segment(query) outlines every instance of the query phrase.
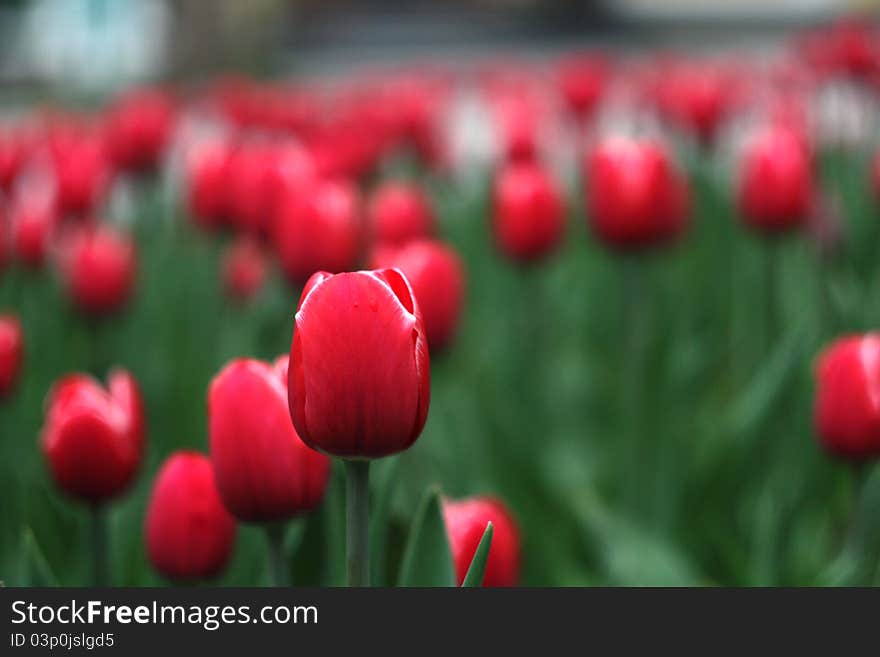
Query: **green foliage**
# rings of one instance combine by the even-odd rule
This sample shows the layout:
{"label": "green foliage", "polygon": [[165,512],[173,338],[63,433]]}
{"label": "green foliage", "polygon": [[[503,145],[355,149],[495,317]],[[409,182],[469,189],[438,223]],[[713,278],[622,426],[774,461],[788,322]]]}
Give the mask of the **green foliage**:
{"label": "green foliage", "polygon": [[403,558],[397,585],[402,586],[454,586],[456,582],[450,549],[442,513],[439,489],[431,487],[425,494],[413,521]]}
{"label": "green foliage", "polygon": [[485,530],[466,573],[461,586],[464,588],[472,588],[482,586],[484,580],[487,562],[492,540],[493,530],[493,526],[492,522],[488,522]]}

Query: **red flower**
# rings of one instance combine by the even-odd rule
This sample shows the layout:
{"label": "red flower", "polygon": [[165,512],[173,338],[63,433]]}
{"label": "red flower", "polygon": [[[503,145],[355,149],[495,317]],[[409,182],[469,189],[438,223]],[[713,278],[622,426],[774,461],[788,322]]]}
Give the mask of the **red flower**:
{"label": "red flower", "polygon": [[155,169],[160,161],[174,125],[175,109],[171,98],[161,89],[139,89],[128,93],[119,99],[110,109],[107,121],[107,141],[111,157],[120,168],[131,171],[140,172]]}
{"label": "red flower", "polygon": [[414,185],[401,182],[388,182],[378,188],[371,199],[368,213],[374,239],[382,243],[401,245],[416,238],[432,236],[434,230],[434,217],[430,202],[424,192]]}
{"label": "red flower", "polygon": [[13,129],[0,132],[0,188],[8,194],[12,189],[25,161],[27,153],[26,141],[22,135]]}
{"label": "red flower", "polygon": [[199,146],[187,159],[187,200],[189,212],[194,221],[203,228],[210,230],[216,229],[228,221],[230,212],[229,194],[227,186],[229,179],[229,165],[232,154],[232,147],[223,139]]}
{"label": "red flower", "polygon": [[218,493],[211,461],[205,456],[196,452],[180,451],[171,455],[161,467],[155,479],[146,514],[145,529],[147,553],[151,562],[160,573],[175,581],[205,580],[216,576],[225,568],[234,546],[236,528],[234,519],[223,505]]}
{"label": "red flower", "polygon": [[244,301],[253,297],[263,287],[267,273],[267,264],[266,257],[261,246],[254,239],[244,238],[238,240],[230,247],[225,256],[223,269],[225,288],[228,295],[234,299]]}
{"label": "red flower", "polygon": [[288,411],[285,360],[285,355],[274,366],[261,361],[250,359],[237,359],[228,364],[211,382],[208,395],[208,414],[210,449],[220,494],[227,508],[239,519],[246,522],[267,522],[291,518],[312,510],[322,500],[331,468],[329,458],[305,446],[294,428]]}
{"label": "red flower", "polygon": [[494,187],[493,208],[494,236],[501,250],[512,258],[524,261],[533,261],[546,256],[556,248],[564,230],[565,210],[561,194],[554,181],[539,165],[530,163],[510,164],[501,169],[496,178]]}
{"label": "red flower", "polygon": [[659,81],[658,100],[661,110],[673,121],[696,136],[702,144],[709,145],[713,142],[730,106],[734,89],[733,81],[713,66],[690,63],[680,63],[667,67]]}
{"label": "red flower", "polygon": [[815,423],[822,446],[830,453],[852,459],[863,459],[880,455],[880,334],[868,334],[860,336],[849,336],[837,340],[819,356],[816,372]]}
{"label": "red flower", "polygon": [[275,244],[283,271],[291,281],[299,282],[308,279],[314,272],[324,270],[334,272],[347,271],[356,265],[361,238],[361,225],[357,192],[352,184],[334,180],[322,180],[317,182],[306,191],[287,190],[280,202],[275,229]]}
{"label": "red flower", "polygon": [[264,143],[253,143],[240,146],[229,162],[228,178],[230,210],[237,225],[242,229],[258,235],[270,235],[279,202],[284,193],[297,196],[307,192],[308,188],[314,183],[315,169],[311,156],[301,147],[294,143],[279,145]]}
{"label": "red flower", "polygon": [[740,210],[747,225],[763,232],[772,233],[786,231],[803,224],[806,220],[813,201],[813,178],[811,154],[804,138],[800,133],[776,124],[755,133],[746,145],[742,158],[738,191],[738,201]]}
{"label": "red flower", "polygon": [[42,450],[57,485],[68,494],[93,504],[98,504],[118,495],[130,485],[141,462],[144,438],[144,415],[139,387],[133,377],[123,370],[114,370],[109,374],[107,391],[91,377],[81,374],[69,375],[58,381],[49,393],[41,439]]}
{"label": "red flower", "polygon": [[111,313],[119,309],[130,297],[134,283],[136,268],[136,257],[134,244],[129,238],[106,225],[98,225],[77,229],[64,243],[61,250],[61,268],[67,291],[74,304],[86,313],[99,315]]}
{"label": "red flower", "polygon": [[415,297],[405,277],[396,269],[334,274],[319,271],[307,282],[299,303],[291,348],[288,392],[291,418],[304,442],[314,448],[338,456],[352,458],[375,458],[399,452],[414,444],[426,421],[430,395],[429,358],[424,326]]}
{"label": "red flower", "polygon": [[515,586],[519,581],[520,558],[520,539],[516,523],[506,508],[499,500],[481,497],[475,497],[457,501],[443,500],[443,513],[459,586],[463,581],[488,523],[493,522],[493,536],[486,567],[483,585],[488,587]]}
{"label": "red flower", "polygon": [[428,339],[431,350],[440,349],[447,345],[455,333],[461,311],[464,291],[464,273],[461,260],[453,249],[438,242],[429,240],[416,240],[400,248],[386,247],[378,249],[373,257],[371,266],[378,269],[396,267],[403,273],[411,285],[423,318]]}
{"label": "red flower", "polygon": [[43,266],[59,220],[55,202],[54,193],[48,190],[34,190],[30,192],[23,192],[16,195],[12,202],[10,213],[10,220],[13,247],[17,258],[28,267],[36,269]]}
{"label": "red flower", "polygon": [[558,72],[558,80],[561,93],[570,111],[575,115],[581,118],[586,118],[593,114],[606,88],[609,64],[602,55],[588,53],[573,56],[561,62]]}
{"label": "red flower", "polygon": [[103,140],[99,134],[88,133],[59,136],[52,144],[53,168],[57,190],[58,206],[63,215],[84,215],[95,211],[109,188],[113,173],[111,163]]}
{"label": "red flower", "polygon": [[17,382],[23,357],[24,345],[23,332],[17,316],[6,314],[0,314],[0,398],[7,396],[11,391]]}
{"label": "red flower", "polygon": [[594,234],[607,245],[622,249],[640,248],[658,244],[677,238],[687,228],[689,199],[686,181],[676,170],[665,148],[659,143],[644,139],[614,137],[602,139],[587,157],[585,171],[586,200],[589,218]]}

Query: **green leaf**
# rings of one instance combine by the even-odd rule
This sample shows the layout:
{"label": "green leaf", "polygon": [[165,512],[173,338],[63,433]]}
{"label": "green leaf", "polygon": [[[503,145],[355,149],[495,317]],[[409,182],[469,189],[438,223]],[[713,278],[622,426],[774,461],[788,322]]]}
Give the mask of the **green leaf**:
{"label": "green leaf", "polygon": [[398,586],[430,586],[434,587],[455,586],[456,580],[446,529],[441,508],[439,487],[433,486],[428,489],[421,502],[412,526],[402,562]]}
{"label": "green leaf", "polygon": [[488,522],[486,528],[473,557],[461,586],[462,588],[481,587],[483,583],[487,563],[493,535],[493,526],[492,522]]}
{"label": "green leaf", "polygon": [[42,587],[59,585],[58,581],[51,569],[30,527],[26,527],[22,533],[23,577],[23,585],[32,586]]}
{"label": "green leaf", "polygon": [[298,586],[339,586],[344,582],[345,566],[345,521],[344,482],[340,468],[335,463],[322,505],[303,520],[304,524],[297,548],[292,552],[291,571],[293,585]]}

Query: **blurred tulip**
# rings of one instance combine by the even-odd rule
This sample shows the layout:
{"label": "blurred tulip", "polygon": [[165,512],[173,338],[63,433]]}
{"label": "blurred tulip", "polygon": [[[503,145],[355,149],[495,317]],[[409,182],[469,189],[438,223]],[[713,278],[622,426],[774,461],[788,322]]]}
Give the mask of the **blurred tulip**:
{"label": "blurred tulip", "polygon": [[220,494],[227,508],[241,521],[265,523],[288,519],[307,513],[321,502],[326,488],[330,471],[329,458],[307,447],[300,438],[291,421],[287,405],[287,385],[284,368],[285,355],[274,365],[251,359],[234,359],[211,381],[208,394],[208,415],[210,450]]}
{"label": "blurred tulip", "polygon": [[439,242],[428,240],[416,240],[402,247],[379,247],[374,254],[370,265],[375,269],[398,268],[410,283],[423,318],[429,345],[432,351],[444,348],[451,341],[457,328],[464,295],[464,269],[458,254],[451,248]]}
{"label": "blurred tulip", "polygon": [[815,425],[823,448],[832,454],[849,459],[862,460],[880,456],[880,397],[877,393],[880,388],[880,333],[841,337],[824,350],[818,358],[816,370]]}
{"label": "blurred tulip", "polygon": [[62,214],[79,216],[89,214],[97,210],[109,188],[113,173],[113,169],[104,143],[99,135],[88,133],[58,139],[52,152],[53,158],[53,169],[57,191],[57,200],[59,209]]}
{"label": "blurred tulip", "polygon": [[11,241],[11,232],[7,213],[3,210],[0,210],[0,275],[8,267],[11,260],[11,254],[12,250]]}
{"label": "blurred tulip", "polygon": [[527,262],[544,258],[557,248],[565,226],[565,209],[562,196],[555,182],[546,171],[537,164],[527,163],[506,165],[498,173],[494,184],[493,203],[493,224],[495,240],[502,251],[511,258]]}
{"label": "blurred tulip", "polygon": [[218,140],[201,146],[188,156],[186,164],[187,194],[188,211],[195,223],[204,229],[213,230],[229,221],[230,205],[228,196],[229,164],[232,154],[232,148],[226,141]]}
{"label": "blurred tulip", "polygon": [[667,242],[680,236],[687,229],[689,210],[689,193],[685,179],[676,169],[667,151],[660,143],[647,139],[612,137],[601,140],[587,156],[585,167],[586,202],[589,221],[596,237],[607,245],[621,250],[638,249]]}
{"label": "blurred tulip", "polygon": [[162,157],[173,128],[175,113],[174,105],[167,93],[160,89],[154,88],[150,89],[144,88],[135,90],[118,99],[110,109],[107,119],[107,137],[109,152],[117,166],[124,170],[135,172],[143,172],[156,169]]}
{"label": "blurred tulip", "polygon": [[26,149],[21,136],[13,127],[0,133],[0,189],[9,194],[23,166],[26,155]]}
{"label": "blurred tulip", "polygon": [[558,81],[562,96],[570,112],[581,119],[589,118],[594,112],[601,99],[607,85],[608,72],[609,64],[603,55],[586,53],[572,56],[561,62],[558,71]]}
{"label": "blurred tulip", "polygon": [[79,227],[63,240],[60,249],[60,266],[66,289],[71,301],[81,310],[89,314],[104,315],[119,310],[130,298],[135,280],[137,263],[134,244],[129,237],[106,225]]}
{"label": "blurred tulip", "polygon": [[227,564],[234,546],[236,529],[235,521],[223,505],[217,490],[213,466],[207,457],[196,452],[180,451],[172,454],[164,463],[156,476],[146,513],[145,530],[147,554],[154,567],[163,575],[177,582],[210,579],[222,572]]}
{"label": "blurred tulip", "polygon": [[374,193],[370,200],[368,212],[373,238],[380,243],[400,246],[411,240],[423,237],[430,237],[434,232],[434,216],[430,201],[425,193],[415,185],[402,182],[391,181],[381,185]]}
{"label": "blurred tulip", "polygon": [[256,240],[248,238],[242,238],[235,242],[228,250],[224,258],[223,270],[225,289],[228,295],[232,298],[239,301],[245,301],[257,294],[264,284],[266,279],[268,266],[266,256],[262,248]]}
{"label": "blurred tulip", "polygon": [[499,500],[482,497],[474,497],[458,501],[443,500],[443,513],[459,586],[463,582],[476,550],[489,522],[493,522],[493,535],[484,577],[483,586],[490,587],[514,586],[518,584],[520,564],[520,544],[519,531],[513,518],[506,508]]}
{"label": "blurred tulip", "polygon": [[24,352],[24,340],[21,325],[17,317],[10,314],[0,314],[0,399],[8,396],[18,381]]}
{"label": "blurred tulip", "polygon": [[287,277],[294,282],[302,282],[318,271],[325,270],[336,273],[354,268],[358,258],[362,230],[358,196],[355,187],[349,183],[333,180],[319,180],[306,191],[287,190],[280,201],[275,227],[274,241],[282,269]]}
{"label": "blurred tulip", "polygon": [[314,183],[315,167],[310,155],[295,143],[280,145],[263,143],[241,145],[229,161],[228,188],[230,211],[234,221],[239,228],[255,235],[270,235],[279,202],[283,195],[296,196],[306,193]]}
{"label": "blurred tulip", "polygon": [[12,242],[16,257],[29,268],[37,269],[43,266],[59,220],[53,193],[48,191],[33,191],[33,193],[23,191],[13,197],[10,212],[10,220]]}
{"label": "blurred tulip", "polygon": [[663,72],[658,89],[658,101],[661,110],[674,122],[693,135],[705,146],[712,145],[731,104],[733,88],[733,83],[714,66],[689,62],[672,66]]}
{"label": "blurred tulip", "polygon": [[781,125],[775,124],[754,133],[745,145],[740,168],[737,194],[738,204],[744,220],[749,227],[765,233],[780,233],[805,224],[814,199],[814,184],[810,151],[802,135]]}
{"label": "blurred tulip", "polygon": [[419,437],[427,416],[430,396],[430,365],[424,326],[416,299],[405,277],[395,269],[337,274],[317,273],[306,284],[297,310],[291,350],[288,392],[291,418],[304,442],[314,448],[339,457],[367,459],[385,456],[407,449]]}
{"label": "blurred tulip", "polygon": [[67,494],[95,505],[117,496],[130,485],[139,467],[143,453],[145,425],[140,389],[132,376],[123,370],[114,370],[109,373],[107,390],[95,380],[83,374],[68,375],[55,383],[47,398],[44,424],[41,435],[42,450],[57,485]]}

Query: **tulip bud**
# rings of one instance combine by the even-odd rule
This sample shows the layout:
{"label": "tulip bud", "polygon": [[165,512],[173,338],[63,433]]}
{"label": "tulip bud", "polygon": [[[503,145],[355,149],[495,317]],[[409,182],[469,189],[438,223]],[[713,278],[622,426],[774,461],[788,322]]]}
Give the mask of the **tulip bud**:
{"label": "tulip bud", "polygon": [[13,247],[17,258],[28,267],[36,269],[42,267],[58,223],[58,214],[51,193],[35,192],[33,193],[22,193],[14,198],[10,212],[10,220]]}
{"label": "tulip bud", "polygon": [[188,581],[209,579],[219,574],[226,567],[234,545],[236,528],[234,519],[223,505],[218,493],[211,461],[205,456],[196,452],[180,451],[171,455],[161,467],[156,477],[148,505],[145,524],[146,546],[149,559],[159,572],[173,581]]}
{"label": "tulip bud", "polygon": [[63,215],[84,215],[95,211],[109,188],[113,171],[103,140],[97,135],[88,134],[60,140],[53,152],[53,162],[59,209]]}
{"label": "tulip bud", "polygon": [[216,229],[228,221],[230,212],[229,193],[227,188],[232,150],[231,146],[224,141],[218,141],[200,147],[187,158],[187,201],[189,213],[194,221],[201,227],[208,230]]}
{"label": "tulip bud", "polygon": [[14,387],[18,380],[24,349],[23,331],[17,316],[6,314],[0,314],[0,399],[7,396]]}
{"label": "tulip bud", "polygon": [[552,178],[538,165],[530,163],[519,163],[505,166],[497,176],[494,188],[493,209],[494,235],[500,249],[511,258],[527,262],[545,257],[556,248],[564,230],[565,218],[565,209],[561,194]]}
{"label": "tulip bud", "polygon": [[91,377],[81,374],[69,375],[56,382],[48,396],[44,424],[41,435],[41,448],[58,487],[72,496],[93,504],[98,504],[118,495],[126,489],[132,481],[141,461],[144,438],[144,416],[140,390],[134,378],[124,370],[112,370],[108,378],[107,390]]}
{"label": "tulip bud", "polygon": [[299,434],[307,445],[333,455],[349,458],[374,458],[392,454],[410,447],[419,436],[427,417],[430,394],[429,356],[424,326],[415,296],[405,277],[396,269],[333,274],[318,271],[306,284],[298,306],[290,355],[288,386],[290,413]]}
{"label": "tulip bud", "polygon": [[117,166],[125,170],[136,172],[148,171],[156,168],[160,161],[173,128],[175,110],[171,99],[161,89],[140,89],[129,93],[117,100],[110,110],[107,122],[107,141],[110,154]]}
{"label": "tulip bud", "polygon": [[859,336],[850,336],[838,339],[820,354],[816,370],[815,423],[822,447],[830,453],[849,459],[862,460],[880,455],[880,397],[876,394],[880,386],[880,334],[866,334]]}
{"label": "tulip bud", "polygon": [[120,308],[130,297],[134,283],[136,266],[135,246],[129,238],[106,225],[77,229],[64,243],[61,250],[61,269],[67,292],[74,304],[84,312],[97,315],[112,313]]}
{"label": "tulip bud", "polygon": [[400,246],[409,241],[422,237],[430,237],[434,231],[434,218],[429,199],[419,188],[414,185],[398,182],[389,182],[378,188],[370,201],[369,216],[373,236],[376,242]]}
{"label": "tulip bud", "polygon": [[243,522],[270,522],[287,519],[307,513],[320,503],[327,485],[330,469],[330,459],[305,445],[292,424],[287,405],[287,386],[284,368],[285,355],[274,365],[251,359],[237,359],[228,364],[211,382],[208,395],[208,414],[210,450],[221,498],[232,514]]}
{"label": "tulip bud", "polygon": [[559,67],[558,77],[559,85],[562,95],[570,111],[579,118],[586,118],[593,114],[596,107],[601,99],[607,83],[608,71],[609,64],[602,55],[583,54],[572,57],[562,62]]}
{"label": "tulip bud", "polygon": [[266,257],[259,243],[252,239],[245,238],[236,241],[226,253],[223,270],[226,293],[232,298],[239,301],[245,301],[253,297],[263,287],[267,273],[267,266]]}
{"label": "tulip bud", "polygon": [[587,156],[585,168],[586,203],[591,226],[596,237],[607,245],[619,249],[643,248],[675,239],[687,228],[689,197],[685,180],[676,170],[665,148],[660,144],[650,140],[614,137],[601,140]]}
{"label": "tulip bud", "polygon": [[802,134],[779,125],[774,125],[754,134],[746,145],[742,158],[738,191],[738,202],[743,218],[749,227],[768,233],[779,233],[796,227],[806,222],[813,200],[813,178],[811,156]]}
{"label": "tulip bud", "polygon": [[309,278],[313,273],[323,270],[338,272],[349,270],[356,264],[361,238],[361,226],[357,193],[353,185],[336,180],[319,180],[307,190],[290,190],[285,192],[279,202],[274,239],[281,266],[285,274],[291,281],[300,282]]}
{"label": "tulip bud", "polygon": [[489,522],[493,523],[493,535],[485,571],[483,585],[487,587],[515,586],[519,581],[520,558],[520,543],[519,532],[515,522],[507,509],[499,500],[482,497],[474,497],[458,501],[443,500],[443,514],[459,585],[463,582],[481,539]]}
{"label": "tulip bud", "polygon": [[374,254],[371,266],[377,269],[394,267],[400,270],[410,283],[421,311],[431,351],[447,346],[453,336],[457,327],[462,305],[464,289],[464,272],[460,258],[452,248],[431,240],[416,240],[400,248],[388,247],[379,248]]}

